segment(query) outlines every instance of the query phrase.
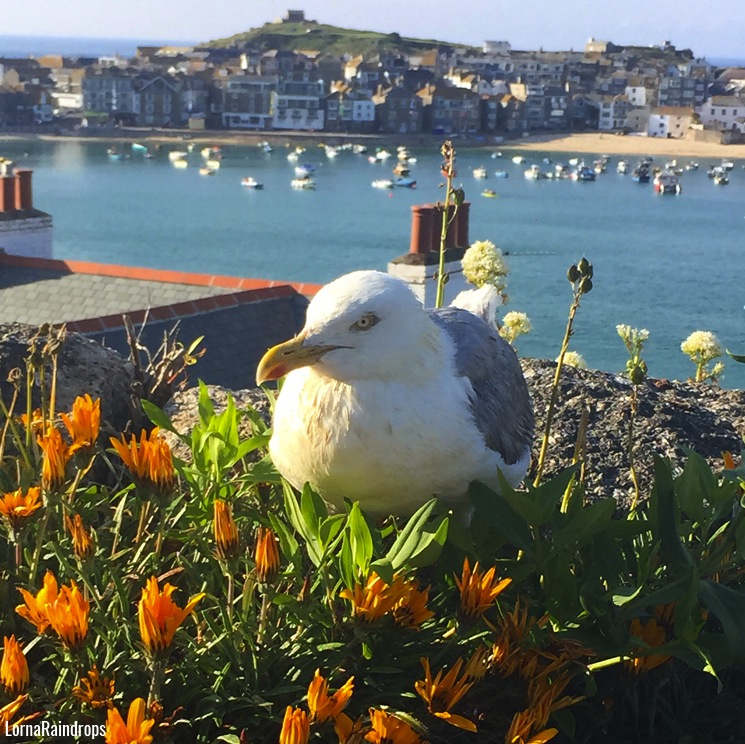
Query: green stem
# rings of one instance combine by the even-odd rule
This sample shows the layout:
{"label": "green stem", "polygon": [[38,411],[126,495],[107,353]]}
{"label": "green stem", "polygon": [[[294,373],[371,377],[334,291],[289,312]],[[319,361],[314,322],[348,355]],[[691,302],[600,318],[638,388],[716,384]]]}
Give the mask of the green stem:
{"label": "green stem", "polygon": [[152,675],[148,695],[148,699],[147,703],[148,707],[160,699],[160,694],[165,674],[165,660],[157,660],[153,662]]}
{"label": "green stem", "polygon": [[558,400],[559,382],[565,356],[573,330],[573,321],[579,306],[581,295],[578,289],[575,289],[573,302],[571,306],[560,353],[558,358],[552,387],[550,400],[545,422],[543,436],[534,484],[537,488],[540,484],[545,463],[555,407]]}
{"label": "green stem", "polygon": [[47,499],[47,503],[45,508],[43,517],[37,534],[35,547],[29,571],[29,584],[33,585],[37,573],[40,557],[53,505],[51,500]]}
{"label": "green stem", "polygon": [[269,599],[265,590],[262,594],[262,600],[259,619],[259,624],[257,634],[257,645],[260,646],[262,645],[268,617],[269,603]]}
{"label": "green stem", "polygon": [[635,509],[638,503],[640,496],[640,491],[635,464],[634,453],[634,426],[638,403],[638,386],[634,384],[631,399],[631,410],[629,424],[627,444],[627,449],[629,461],[630,473],[634,489],[634,494],[631,505],[631,510]]}
{"label": "green stem", "polygon": [[452,192],[452,184],[454,173],[453,161],[454,159],[454,152],[450,143],[446,142],[444,146],[446,153],[445,174],[446,172],[446,188],[441,227],[437,281],[435,308],[441,308],[444,303],[444,298],[445,276],[444,274],[447,233],[450,223],[448,220],[448,215]]}

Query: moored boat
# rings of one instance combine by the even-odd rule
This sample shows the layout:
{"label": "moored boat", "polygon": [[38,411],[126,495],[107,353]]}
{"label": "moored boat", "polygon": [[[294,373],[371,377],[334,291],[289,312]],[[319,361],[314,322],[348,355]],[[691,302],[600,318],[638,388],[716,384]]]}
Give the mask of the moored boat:
{"label": "moored boat", "polygon": [[241,182],[242,186],[246,188],[256,190],[260,190],[264,187],[263,183],[258,182],[255,178],[249,176],[243,178]]}
{"label": "moored boat", "polygon": [[188,153],[187,151],[174,150],[169,152],[168,155],[169,159],[173,162],[174,161],[181,160],[187,157]]}
{"label": "moored boat", "polygon": [[518,165],[523,163],[525,159],[523,156],[517,155],[518,156],[513,156],[512,161],[513,163]]}
{"label": "moored boat", "polygon": [[137,142],[133,142],[135,143],[132,143],[132,151],[135,152],[147,152],[148,149],[146,145]]}
{"label": "moored boat", "polygon": [[397,177],[393,182],[394,186],[399,187],[411,188],[415,188],[417,183],[415,179],[408,177]]}
{"label": "moored boat", "polygon": [[655,192],[659,194],[670,194],[677,195],[681,193],[681,187],[677,176],[669,170],[662,170],[655,176],[653,184]]}
{"label": "moored boat", "polygon": [[309,175],[305,175],[307,176],[296,178],[291,180],[291,185],[293,189],[302,190],[308,190],[315,189],[315,182]]}
{"label": "moored boat", "polygon": [[648,183],[651,177],[650,173],[649,166],[645,161],[641,161],[634,169],[632,172],[632,181],[639,183]]}
{"label": "moored boat", "polygon": [[306,163],[295,167],[295,175],[299,177],[306,177],[310,175],[315,172],[315,168],[312,164]]}
{"label": "moored boat", "polygon": [[485,179],[488,177],[488,173],[486,167],[482,166],[473,169],[473,174],[474,178],[479,179]]}
{"label": "moored boat", "polygon": [[390,189],[394,187],[394,183],[393,179],[385,178],[380,179],[376,179],[371,182],[372,187],[380,189]]}
{"label": "moored boat", "polygon": [[507,171],[501,170],[497,170],[493,175],[497,178],[508,178],[509,176],[509,172]]}
{"label": "moored boat", "polygon": [[497,193],[495,190],[491,189],[486,189],[481,192],[481,195],[487,198],[495,198],[497,197]]}
{"label": "moored boat", "polygon": [[211,176],[215,174],[216,170],[208,166],[204,166],[199,169],[199,174],[202,175]]}

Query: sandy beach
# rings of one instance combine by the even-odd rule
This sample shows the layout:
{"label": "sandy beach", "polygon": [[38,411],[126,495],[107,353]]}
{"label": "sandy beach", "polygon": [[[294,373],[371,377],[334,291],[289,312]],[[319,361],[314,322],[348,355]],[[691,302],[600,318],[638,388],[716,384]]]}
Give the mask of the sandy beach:
{"label": "sandy beach", "polygon": [[567,135],[538,135],[522,141],[503,143],[504,149],[513,148],[543,151],[587,153],[606,153],[610,155],[647,155],[673,158],[681,157],[745,159],[745,144],[727,145],[684,139],[671,139],[631,135],[622,136],[600,133],[578,133]]}
{"label": "sandy beach", "polygon": [[[361,143],[371,147],[379,146],[388,148],[403,145],[412,148],[439,149],[447,137],[438,135],[369,135],[333,133],[281,132],[274,131],[256,132],[218,130],[193,131],[182,130],[103,129],[98,131],[90,130],[83,135],[68,133],[61,134],[8,132],[0,133],[0,139],[39,139],[55,141],[76,140],[84,141],[101,140],[114,142],[131,141],[148,142],[156,144],[173,144],[185,139],[197,146],[210,145],[238,145],[251,146],[267,140],[273,147],[293,147],[297,145],[337,145],[347,142]],[[550,152],[592,153],[625,156],[644,155],[672,158],[683,157],[721,159],[745,159],[745,144],[730,145],[698,141],[690,139],[670,139],[633,135],[620,136],[609,133],[590,132],[566,134],[539,134],[520,139],[506,139],[496,144],[489,137],[454,137],[453,143],[457,149],[484,147],[496,150],[520,150]]]}

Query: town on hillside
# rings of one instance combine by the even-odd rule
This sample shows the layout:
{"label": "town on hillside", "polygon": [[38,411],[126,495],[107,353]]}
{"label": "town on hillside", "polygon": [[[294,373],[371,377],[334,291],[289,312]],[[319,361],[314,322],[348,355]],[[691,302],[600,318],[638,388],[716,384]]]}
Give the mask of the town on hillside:
{"label": "town on hillside", "polygon": [[[0,58],[0,130],[49,130],[81,134],[114,127],[232,130],[251,132],[317,132],[395,135],[428,134],[482,138],[517,137],[532,133],[588,131],[644,134],[657,137],[688,138],[725,143],[745,142],[745,68],[718,68],[667,42],[655,47],[623,46],[590,38],[582,51],[554,52],[513,50],[507,41],[486,41],[481,49],[444,45],[418,50],[391,48],[372,54],[333,54],[311,49],[282,50],[250,41],[236,42],[231,46],[139,47],[134,57],[69,58],[56,55],[18,59]],[[284,23],[306,23],[303,11],[288,11]]]}

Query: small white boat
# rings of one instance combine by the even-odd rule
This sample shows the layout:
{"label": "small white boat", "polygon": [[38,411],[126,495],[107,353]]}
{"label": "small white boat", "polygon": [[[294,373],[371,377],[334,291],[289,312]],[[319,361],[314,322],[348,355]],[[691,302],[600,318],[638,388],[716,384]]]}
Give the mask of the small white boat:
{"label": "small white boat", "polygon": [[183,169],[188,167],[188,161],[184,158],[177,158],[171,160],[172,165],[176,168]]}
{"label": "small white boat", "polygon": [[517,155],[512,158],[512,162],[515,164],[519,165],[523,163],[525,159],[523,156]]}
{"label": "small white boat", "polygon": [[207,167],[212,168],[210,169],[216,170],[220,168],[221,163],[219,159],[208,159],[206,162]]}
{"label": "small white boat", "polygon": [[629,167],[629,162],[625,160],[620,160],[617,165],[616,169],[619,174],[624,174],[628,173]]}
{"label": "small white boat", "polygon": [[382,179],[376,179],[371,182],[372,187],[380,189],[391,189],[395,186],[393,179],[384,178]]}
{"label": "small white boat", "polygon": [[325,153],[328,158],[332,159],[336,158],[339,152],[338,148],[330,146],[325,146]]}
{"label": "small white boat", "polygon": [[260,190],[264,187],[263,183],[258,182],[255,178],[248,176],[250,177],[244,177],[241,182],[242,186],[246,188],[256,190]]}
{"label": "small white boat", "polygon": [[304,177],[309,176],[315,172],[315,167],[311,164],[308,163],[296,166],[294,170],[296,176],[300,177]]}
{"label": "small white boat", "polygon": [[487,169],[483,166],[481,166],[473,169],[473,177],[477,179],[487,179],[488,175]]}
{"label": "small white boat", "polygon": [[524,171],[524,178],[531,180],[539,180],[544,179],[548,176],[542,172],[537,164],[534,164]]}
{"label": "small white boat", "polygon": [[168,152],[168,156],[171,161],[176,161],[181,160],[187,157],[188,153],[187,151],[181,151],[175,150]]}
{"label": "small white boat", "polygon": [[257,146],[265,153],[269,153],[273,152],[273,148],[272,147],[267,140],[262,142],[259,142]]}
{"label": "small white boat", "polygon": [[354,144],[352,148],[352,152],[355,154],[366,154],[368,150],[367,146],[359,144]]}
{"label": "small white boat", "polygon": [[308,190],[315,189],[315,183],[313,179],[308,176],[304,176],[306,177],[296,178],[291,180],[291,185],[293,189],[300,190]]}
{"label": "small white boat", "polygon": [[507,171],[501,170],[497,170],[493,175],[497,178],[508,178],[509,176],[509,172]]}
{"label": "small white boat", "polygon": [[200,175],[211,176],[215,174],[216,170],[208,166],[204,166],[199,169],[199,173]]}
{"label": "small white boat", "polygon": [[147,152],[148,149],[146,145],[136,142],[135,141],[132,145],[132,151],[135,152]]}
{"label": "small white boat", "polygon": [[568,160],[568,162],[570,166],[575,167],[579,165],[580,160],[578,157],[574,157]]}
{"label": "small white boat", "polygon": [[729,179],[725,172],[715,175],[713,179],[714,184],[719,185],[729,185]]}

